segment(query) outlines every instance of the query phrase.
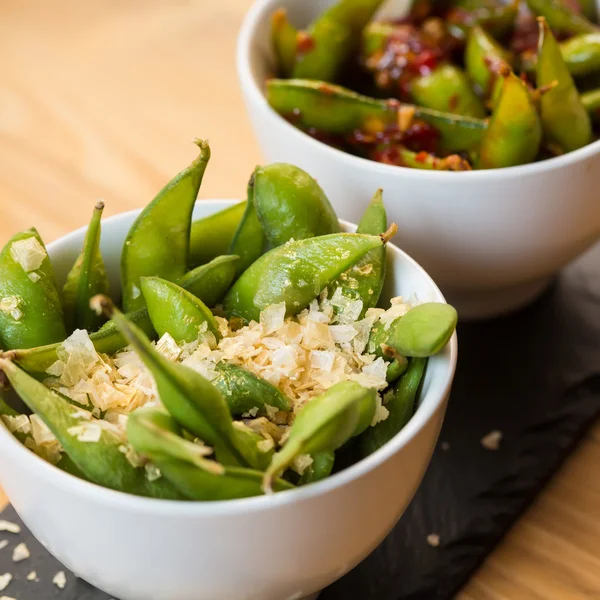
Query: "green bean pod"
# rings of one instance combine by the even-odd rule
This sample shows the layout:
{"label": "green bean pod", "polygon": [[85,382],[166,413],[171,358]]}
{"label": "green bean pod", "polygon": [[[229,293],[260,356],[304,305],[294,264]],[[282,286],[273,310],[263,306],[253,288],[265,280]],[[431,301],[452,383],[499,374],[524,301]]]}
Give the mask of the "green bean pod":
{"label": "green bean pod", "polygon": [[143,308],[144,304],[140,288],[140,276],[157,276],[170,280],[175,280],[184,275],[187,269],[192,213],[204,173],[210,157],[210,149],[206,141],[194,140],[200,149],[200,156],[186,169],[180,173],[163,188],[149,205],[144,208],[130,229],[123,247],[121,262],[122,289],[124,310],[128,312]]}
{"label": "green bean pod", "polygon": [[376,323],[372,329],[370,338],[367,346],[369,351],[379,356],[391,358],[395,356],[424,358],[437,354],[445,347],[455,330],[457,322],[457,312],[450,304],[431,302],[418,305],[409,310],[405,315],[394,320],[387,328],[380,322]]}
{"label": "green bean pod", "polygon": [[285,302],[287,317],[296,314],[305,308],[319,295],[322,290],[365,255],[368,251],[382,246],[389,240],[388,235],[380,236],[371,236],[363,234],[339,233],[291,242],[273,249],[262,256],[249,267],[232,286],[224,300],[225,311],[232,316],[237,316],[247,320],[259,320],[261,311],[272,305]]}
{"label": "green bean pod", "polygon": [[550,27],[555,31],[574,35],[586,33],[591,33],[599,31],[598,26],[588,20],[585,16],[577,14],[570,9],[565,3],[558,0],[527,0],[527,3],[532,12],[540,17],[544,17]]}
{"label": "green bean pod", "polygon": [[33,228],[17,234],[10,239],[0,253],[0,348],[6,349],[23,348],[31,348],[64,340],[66,334],[60,297],[53,269],[45,247],[37,231]]}
{"label": "green bean pod", "polygon": [[189,261],[190,268],[208,263],[219,256],[228,254],[232,240],[246,209],[247,201],[243,201],[235,204],[210,216],[199,219],[192,222],[190,234]]}
{"label": "green bean pod", "polygon": [[511,55],[493,38],[481,27],[475,26],[470,30],[467,41],[464,58],[466,70],[471,80],[477,87],[484,100],[491,100],[490,105],[494,107],[500,94],[503,84],[503,78],[499,76],[499,72],[509,66],[511,62]]}
{"label": "green bean pod", "polygon": [[422,381],[428,358],[415,358],[410,361],[408,369],[394,387],[385,394],[384,405],[389,411],[387,418],[369,429],[357,439],[362,457],[370,455],[388,442],[407,424],[414,414],[416,397]]}
{"label": "green bean pod", "polygon": [[358,130],[374,134],[382,132],[389,128],[397,127],[408,113],[413,118],[428,123],[439,133],[441,150],[455,152],[477,149],[488,123],[484,120],[450,114],[398,102],[394,99],[386,100],[374,99],[351,91],[342,87],[318,81],[302,80],[282,80],[272,79],[267,82],[267,99],[272,108],[281,115],[290,119],[293,124],[305,130],[312,128],[332,134],[345,135]]}
{"label": "green bean pod", "polygon": [[176,284],[157,277],[142,277],[141,282],[141,288],[152,324],[159,337],[168,332],[177,343],[186,342],[192,342],[198,340],[201,326],[206,323],[208,331],[212,332],[217,340],[221,337],[218,324],[210,310],[202,301],[192,294]]}
{"label": "green bean pod", "polygon": [[255,170],[250,179],[247,190],[248,200],[244,214],[234,235],[229,250],[229,254],[236,255],[240,257],[237,267],[237,275],[241,274],[262,255],[267,242],[266,237],[256,211],[256,206],[254,200],[254,188]]}
{"label": "green bean pod", "polygon": [[221,302],[227,291],[235,278],[239,257],[234,255],[223,255],[213,259],[208,263],[195,268],[184,275],[177,283],[182,287],[195,296],[208,306],[212,307]]}
{"label": "green bean pod", "polygon": [[313,460],[312,464],[308,466],[301,476],[298,485],[300,486],[326,479],[331,474],[335,460],[335,453],[331,451],[322,451],[312,456]]}
{"label": "green bean pod", "polygon": [[523,81],[511,72],[503,76],[503,86],[495,107],[489,127],[482,141],[476,166],[479,169],[488,169],[508,167],[532,162],[538,154],[542,138],[542,128],[536,108]]}
{"label": "green bean pod", "polygon": [[457,39],[462,40],[468,36],[470,28],[478,25],[483,27],[493,35],[499,37],[503,37],[513,29],[519,10],[519,0],[513,0],[509,2],[498,2],[494,0],[485,1],[477,0],[464,0],[460,2],[453,2],[454,8],[449,11],[445,17],[446,26],[451,34]]}
{"label": "green bean pod", "polygon": [[295,65],[297,50],[297,44],[298,30],[288,21],[287,12],[284,8],[279,8],[272,14],[271,29],[272,45],[276,57],[279,70],[282,76],[286,77],[290,77]]}
{"label": "green bean pod", "polygon": [[[261,483],[263,476],[261,472],[245,468],[225,466],[204,458],[200,447],[180,437],[177,423],[168,415],[156,410],[147,408],[134,411],[128,421],[128,435],[131,443],[137,452],[150,459],[159,469],[165,478],[171,482],[189,500],[206,501],[225,500],[262,495]],[[276,492],[295,488],[291,484],[279,479],[274,482],[273,488]]]}
{"label": "green bean pod", "polygon": [[320,79],[326,81],[335,81],[344,66],[350,57],[362,30],[372,17],[384,0],[339,0],[327,9],[311,24],[307,31],[300,34],[297,48],[296,61],[292,74],[293,78],[301,78]]}
{"label": "green bean pod", "polygon": [[546,21],[540,17],[540,35],[538,48],[537,81],[538,88],[542,87],[557,81],[558,85],[543,95],[540,100],[540,109],[543,131],[548,142],[558,145],[565,152],[573,151],[591,142],[592,136],[591,122],[588,114],[580,99],[572,77],[563,59],[558,45]]}
{"label": "green bean pod", "polygon": [[581,95],[581,101],[592,120],[596,122],[600,120],[600,89],[599,89],[586,92]]}
{"label": "green bean pod", "polygon": [[[332,298],[338,288],[344,298],[352,300],[360,300],[362,304],[359,319],[363,318],[365,313],[368,309],[377,306],[385,278],[386,266],[386,248],[382,246],[368,252],[350,269],[328,287],[328,298]],[[382,189],[377,190],[358,225],[357,233],[373,235],[379,235],[387,230],[387,217],[382,198]],[[343,313],[348,308],[345,303],[337,308],[338,314]],[[354,315],[351,320],[356,320]]]}
{"label": "green bean pod", "polygon": [[370,155],[372,159],[388,164],[423,170],[452,171],[466,171],[472,168],[469,162],[464,158],[458,155],[454,154],[448,156],[440,157],[424,151],[414,152],[403,147],[401,144],[393,142],[378,144]]}
{"label": "green bean pod", "polygon": [[214,366],[218,376],[211,383],[220,390],[226,400],[233,415],[239,416],[256,408],[263,413],[266,405],[271,406],[283,411],[290,411],[292,407],[290,399],[277,388],[265,380],[244,368],[237,365],[221,361]]}
{"label": "green bean pod", "polygon": [[89,225],[86,234],[82,251],[68,275],[62,293],[66,327],[69,333],[76,329],[85,329],[91,332],[97,329],[103,322],[102,317],[93,312],[89,306],[89,300],[96,294],[108,294],[109,284],[100,249],[101,221],[104,204],[101,200],[96,205]]}
{"label": "green bean pod", "polygon": [[298,413],[289,431],[289,436],[282,449],[274,455],[271,463],[265,474],[264,487],[268,489],[273,478],[280,475],[300,455],[334,451],[356,434],[361,415],[361,406],[365,403],[376,404],[376,394],[375,390],[365,388],[353,381],[344,381],[333,386],[319,396],[310,400]]}
{"label": "green bean pod", "polygon": [[42,419],[61,444],[70,458],[89,480],[102,486],[136,495],[170,499],[182,499],[181,494],[174,489],[171,484],[162,478],[152,481],[147,478],[143,469],[133,467],[119,448],[122,443],[117,437],[105,430],[101,431],[100,439],[95,443],[80,441],[77,436],[69,433],[69,428],[95,423],[95,419],[83,420],[73,415],[76,411],[73,406],[60,396],[27,374],[11,361],[0,357],[0,367],[21,399]]}
{"label": "green bean pod", "polygon": [[442,64],[427,75],[416,78],[410,83],[410,92],[412,99],[416,104],[429,109],[469,117],[482,119],[486,117],[486,111],[481,101],[472,88],[468,78],[462,69],[452,64]]}
{"label": "green bean pod", "polygon": [[254,173],[254,199],[255,209],[265,235],[271,247],[276,247],[286,243],[291,239],[297,240],[339,232],[340,228],[338,219],[325,193],[314,178],[298,167],[287,163],[275,163],[257,168]]}

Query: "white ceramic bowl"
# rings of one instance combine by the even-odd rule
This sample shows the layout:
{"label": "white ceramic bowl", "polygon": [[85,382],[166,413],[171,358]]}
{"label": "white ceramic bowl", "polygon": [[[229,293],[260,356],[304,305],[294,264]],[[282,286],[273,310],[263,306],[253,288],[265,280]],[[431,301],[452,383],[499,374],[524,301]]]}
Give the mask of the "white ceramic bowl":
{"label": "white ceramic bowl", "polygon": [[[400,517],[418,487],[437,441],[456,364],[457,344],[455,335],[445,350],[430,360],[418,410],[412,420],[391,442],[366,459],[320,483],[267,497],[204,503],[191,503],[140,498],[100,487],[64,473],[23,447],[5,428],[0,426],[0,481],[21,518],[48,550],[77,575],[121,600],[297,600],[316,592],[348,572],[380,543]],[[415,292],[421,300],[445,301],[433,281],[415,261],[390,243],[388,247],[389,273],[383,298]],[[102,250],[114,290],[118,288],[119,259],[123,241],[136,216],[136,211],[115,216],[103,222]],[[47,246],[59,279],[63,278],[80,250],[85,232],[82,228]],[[229,205],[231,201],[203,201],[197,204],[195,217],[206,216]]]}
{"label": "white ceramic bowl", "polygon": [[430,172],[381,164],[344,153],[315,140],[289,124],[269,107],[263,94],[264,81],[273,71],[273,57],[270,45],[270,15],[279,6],[286,6],[293,24],[304,26],[335,0],[258,0],[252,7],[243,24],[238,41],[237,62],[238,76],[252,124],[266,162],[283,161],[298,165],[318,179],[339,215],[352,221],[357,221],[366,202],[378,187],[382,187],[389,216],[400,227],[396,239],[403,249],[420,262],[440,286],[449,301],[456,306],[461,318],[477,318],[495,315],[520,307],[536,297],[547,285],[556,272],[592,244],[600,236],[600,140],[564,156],[534,164],[498,170],[463,172]]}

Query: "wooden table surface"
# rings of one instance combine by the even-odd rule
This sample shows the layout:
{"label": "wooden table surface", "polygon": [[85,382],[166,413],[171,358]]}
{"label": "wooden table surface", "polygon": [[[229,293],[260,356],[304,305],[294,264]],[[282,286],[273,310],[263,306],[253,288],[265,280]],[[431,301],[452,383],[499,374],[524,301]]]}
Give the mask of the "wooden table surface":
{"label": "wooden table surface", "polygon": [[[0,245],[14,232],[36,224],[46,243],[87,222],[94,202],[101,197],[106,203],[106,216],[145,205],[160,187],[197,154],[191,141],[195,136],[210,139],[213,155],[201,190],[201,197],[238,197],[244,193],[247,177],[260,159],[238,90],[234,60],[236,33],[251,0],[63,0],[54,3],[41,0],[3,0],[0,32]],[[581,600],[600,597],[600,426],[596,427],[545,491],[459,595],[460,600]],[[0,489],[0,506],[7,502]]]}

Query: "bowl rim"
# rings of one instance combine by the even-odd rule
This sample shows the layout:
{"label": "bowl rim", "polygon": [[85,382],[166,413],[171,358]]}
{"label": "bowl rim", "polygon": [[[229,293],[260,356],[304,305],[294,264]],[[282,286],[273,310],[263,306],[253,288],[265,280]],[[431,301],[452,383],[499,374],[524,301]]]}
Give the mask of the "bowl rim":
{"label": "bowl rim", "polygon": [[236,67],[242,90],[254,106],[282,126],[288,134],[295,136],[299,143],[306,142],[316,151],[320,151],[326,154],[330,153],[332,158],[345,162],[348,168],[362,167],[371,169],[381,176],[399,176],[410,177],[418,181],[423,180],[458,181],[458,183],[487,181],[494,182],[503,178],[506,174],[515,176],[540,175],[552,170],[566,167],[600,153],[600,138],[578,149],[555,157],[532,163],[496,169],[488,169],[465,171],[435,171],[415,169],[407,167],[384,164],[354,155],[332,147],[310,136],[292,125],[269,105],[262,88],[254,76],[251,62],[251,48],[257,28],[267,12],[279,5],[281,0],[255,0],[244,18],[238,36],[236,51]]}
{"label": "bowl rim", "polygon": [[[207,501],[172,500],[142,497],[111,489],[76,477],[59,469],[38,456],[18,441],[2,423],[0,427],[0,449],[18,460],[32,475],[71,492],[114,507],[149,513],[172,514],[203,517],[241,513],[247,511],[258,512],[323,495],[340,488],[361,477],[385,462],[406,445],[427,425],[443,404],[450,391],[456,368],[457,358],[457,335],[455,331],[446,349],[443,360],[446,366],[445,373],[439,375],[439,381],[435,389],[430,389],[422,399],[422,403],[407,425],[388,442],[374,453],[326,479],[307,486],[268,495],[229,500]],[[433,280],[417,262],[399,248],[390,242],[388,246],[392,253],[393,259],[407,262],[430,284],[441,302],[445,302],[443,295]],[[47,248],[50,255],[61,246],[82,235],[88,229],[86,224],[48,244]],[[105,229],[138,215],[141,209],[118,213],[103,220],[102,224]],[[226,199],[200,199],[196,204],[215,206],[215,212],[241,201]],[[356,228],[355,224],[339,218],[340,223],[351,228]]]}

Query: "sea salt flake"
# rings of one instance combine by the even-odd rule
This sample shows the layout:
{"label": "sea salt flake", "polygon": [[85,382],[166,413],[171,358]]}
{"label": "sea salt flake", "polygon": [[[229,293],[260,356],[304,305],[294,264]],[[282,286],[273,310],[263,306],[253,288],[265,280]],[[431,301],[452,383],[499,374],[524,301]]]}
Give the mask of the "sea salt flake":
{"label": "sea salt flake", "polygon": [[13,578],[12,574],[10,573],[4,573],[6,574],[0,575],[0,591],[4,591],[8,586],[9,585]]}
{"label": "sea salt flake", "polygon": [[502,432],[498,430],[493,430],[483,437],[480,442],[482,446],[486,449],[491,451],[495,451],[499,449],[503,436]]}
{"label": "sea salt flake", "polygon": [[298,456],[293,462],[291,468],[300,475],[302,475],[306,469],[310,467],[313,462],[313,458],[308,454],[302,454]]}
{"label": "sea salt flake", "polygon": [[52,581],[52,583],[56,585],[59,589],[64,589],[67,583],[66,576],[64,572],[65,571],[60,571],[55,574],[55,575]]}
{"label": "sea salt flake", "polygon": [[39,581],[36,571],[31,571],[27,576],[27,580],[30,581]]}
{"label": "sea salt flake", "polygon": [[33,439],[36,445],[52,444],[57,441],[54,435],[37,414],[30,415],[31,431]]}
{"label": "sea salt flake", "polygon": [[378,393],[377,400],[376,409],[370,426],[374,426],[381,422],[385,420],[389,417],[389,411],[383,404],[381,396]]}
{"label": "sea salt flake", "polygon": [[42,264],[47,255],[46,251],[34,235],[30,237],[13,242],[10,248],[10,253],[14,261],[20,265],[25,272],[37,270]]}
{"label": "sea salt flake", "polygon": [[4,549],[5,548],[9,545],[9,541],[7,540],[4,540],[0,541],[0,550]]}
{"label": "sea salt flake", "polygon": [[154,465],[148,462],[144,467],[147,479],[151,482],[157,480],[163,476],[159,468]]}
{"label": "sea salt flake", "polygon": [[41,279],[41,277],[38,273],[32,272],[28,274],[28,276],[30,280],[34,282],[35,283]]}
{"label": "sea salt flake", "polygon": [[174,339],[169,333],[165,333],[158,341],[156,345],[156,350],[166,358],[174,362],[178,359],[181,354],[181,349],[177,343]]}
{"label": "sea salt flake", "polygon": [[338,344],[352,341],[357,334],[356,329],[351,325],[330,325],[329,330],[334,342]]}
{"label": "sea salt flake", "polygon": [[21,319],[23,315],[23,311],[18,308],[21,302],[21,298],[14,296],[3,297],[0,301],[0,312],[1,312],[17,321]]}
{"label": "sea salt flake", "polygon": [[260,313],[260,323],[263,329],[263,333],[266,335],[272,334],[282,328],[284,323],[286,310],[286,302],[280,302],[280,303],[269,306]]}
{"label": "sea salt flake", "polygon": [[432,533],[427,536],[427,542],[430,546],[435,547],[439,547],[440,543],[440,537],[437,533]]}
{"label": "sea salt flake", "polygon": [[22,433],[27,434],[31,432],[31,424],[28,415],[19,415],[14,417],[8,415],[4,415],[0,417],[10,432],[13,433]]}
{"label": "sea salt flake", "polygon": [[335,360],[335,352],[331,351],[327,351],[314,350],[310,352],[311,368],[317,369],[328,372],[331,372],[333,368]]}
{"label": "sea salt flake", "polygon": [[20,543],[15,547],[13,551],[12,558],[13,562],[20,562],[30,557],[30,551],[25,543]]}
{"label": "sea salt flake", "polygon": [[100,424],[96,422],[90,422],[68,428],[68,432],[71,436],[75,437],[82,442],[97,443],[101,438],[102,432],[102,428]]}

